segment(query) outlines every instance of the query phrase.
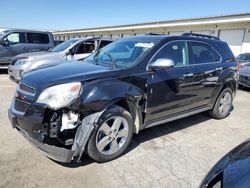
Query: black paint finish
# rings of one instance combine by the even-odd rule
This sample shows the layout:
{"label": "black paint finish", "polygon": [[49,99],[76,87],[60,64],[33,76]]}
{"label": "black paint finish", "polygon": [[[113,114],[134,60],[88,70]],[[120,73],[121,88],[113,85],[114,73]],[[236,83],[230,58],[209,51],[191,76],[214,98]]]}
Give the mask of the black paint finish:
{"label": "black paint finish", "polygon": [[[65,83],[78,82],[82,82],[82,91],[78,98],[67,108],[75,110],[82,114],[89,114],[99,112],[112,105],[117,103],[122,104],[126,103],[134,119],[138,118],[139,130],[144,128],[153,123],[169,118],[185,114],[199,110],[212,108],[217,97],[222,88],[229,84],[234,93],[237,87],[237,77],[236,64],[234,57],[227,44],[219,40],[182,36],[141,36],[122,39],[117,41],[124,41],[135,40],[142,43],[152,41],[156,44],[132,66],[128,68],[115,68],[109,65],[97,64],[93,61],[89,61],[65,63],[33,71],[24,75],[20,83],[36,89],[36,95],[30,96],[17,90],[18,95],[29,103],[30,107],[25,113],[21,115],[17,113],[12,106],[9,112],[16,120],[24,130],[28,131],[32,135],[34,131],[38,132],[43,130],[44,123],[48,117],[48,111],[50,111],[46,105],[42,106],[36,104],[36,100],[43,90],[51,86]],[[206,43],[212,46],[221,56],[221,61],[201,64],[193,64],[191,57],[189,60],[190,65],[168,68],[170,69],[152,70],[148,69],[148,64],[152,63],[152,59],[162,47],[172,41],[185,41],[188,47],[189,42],[196,41]]]}

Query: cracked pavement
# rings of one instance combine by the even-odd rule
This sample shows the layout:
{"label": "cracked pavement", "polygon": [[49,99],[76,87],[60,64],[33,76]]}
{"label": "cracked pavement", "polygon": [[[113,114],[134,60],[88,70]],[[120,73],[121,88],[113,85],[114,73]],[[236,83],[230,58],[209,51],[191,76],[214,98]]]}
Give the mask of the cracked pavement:
{"label": "cracked pavement", "polygon": [[138,135],[134,135],[133,142],[127,153],[121,157],[111,162],[100,164],[93,161],[84,155],[80,164],[70,164],[64,165],[53,161],[44,156],[33,147],[15,130],[11,128],[7,115],[7,110],[10,104],[15,91],[16,84],[10,81],[6,74],[0,74],[0,120],[1,124],[0,139],[1,144],[0,151],[0,187],[91,187],[170,187],[178,188],[197,187],[206,174],[219,159],[234,147],[250,137],[250,120],[248,117],[250,110],[250,89],[238,90],[234,103],[234,109],[229,117],[223,120],[215,120],[208,117],[206,113],[199,114],[155,127],[144,130]]}

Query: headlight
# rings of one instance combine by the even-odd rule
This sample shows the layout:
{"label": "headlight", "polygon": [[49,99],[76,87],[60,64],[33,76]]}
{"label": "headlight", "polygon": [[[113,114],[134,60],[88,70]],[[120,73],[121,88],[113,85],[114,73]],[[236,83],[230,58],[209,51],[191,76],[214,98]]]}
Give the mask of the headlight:
{"label": "headlight", "polygon": [[28,62],[27,61],[26,59],[20,59],[16,61],[15,65],[22,65]]}
{"label": "headlight", "polygon": [[76,99],[80,92],[81,88],[81,83],[79,82],[73,82],[75,83],[70,83],[53,86],[46,89],[41,93],[37,100],[37,103],[41,103],[46,104],[51,108],[55,110],[66,106],[70,104],[75,99]]}
{"label": "headlight", "polygon": [[32,58],[26,57],[20,57],[20,58],[16,60],[15,65],[22,65],[32,60]]}

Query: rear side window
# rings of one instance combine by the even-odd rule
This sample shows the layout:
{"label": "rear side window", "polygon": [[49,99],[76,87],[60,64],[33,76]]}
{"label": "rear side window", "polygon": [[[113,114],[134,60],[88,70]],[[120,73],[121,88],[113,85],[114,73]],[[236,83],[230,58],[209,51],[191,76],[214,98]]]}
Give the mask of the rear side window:
{"label": "rear side window", "polygon": [[220,61],[220,57],[218,53],[209,45],[205,43],[197,42],[189,42],[190,52],[190,56],[192,60],[192,64],[198,64],[209,63],[216,62]]}
{"label": "rear side window", "polygon": [[47,34],[35,33],[27,33],[27,37],[28,43],[39,44],[48,44],[49,42],[49,38]]}

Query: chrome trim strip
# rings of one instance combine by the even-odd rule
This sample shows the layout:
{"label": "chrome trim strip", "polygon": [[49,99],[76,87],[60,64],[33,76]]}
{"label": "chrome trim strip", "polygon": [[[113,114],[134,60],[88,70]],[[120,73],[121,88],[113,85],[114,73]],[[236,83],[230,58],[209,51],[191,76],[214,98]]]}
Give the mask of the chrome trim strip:
{"label": "chrome trim strip", "polygon": [[212,109],[209,107],[205,107],[207,108],[204,108],[190,112],[184,114],[169,118],[162,120],[157,122],[151,123],[145,126],[144,128],[147,128],[163,124],[164,123],[170,122],[175,120],[180,119],[196,114]]}

